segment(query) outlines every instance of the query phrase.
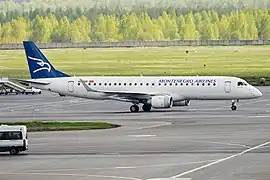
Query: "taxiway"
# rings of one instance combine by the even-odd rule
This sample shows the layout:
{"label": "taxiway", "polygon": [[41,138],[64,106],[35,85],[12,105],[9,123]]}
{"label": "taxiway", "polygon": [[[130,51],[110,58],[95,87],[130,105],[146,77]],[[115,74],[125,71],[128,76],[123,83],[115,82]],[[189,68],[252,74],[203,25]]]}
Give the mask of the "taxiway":
{"label": "taxiway", "polygon": [[112,179],[145,180],[155,178],[169,178],[209,180],[214,179],[224,180],[247,179],[270,180],[270,137],[269,133],[270,125],[270,87],[259,87],[263,94],[261,98],[238,102],[238,111],[230,111],[230,101],[191,101],[191,105],[187,107],[176,107],[165,110],[157,110],[147,113],[142,112],[136,113],[129,113],[130,104],[112,101],[96,101],[67,97],[61,97],[57,94],[47,93],[40,95],[0,96],[0,121],[27,121],[31,120],[54,121],[104,121],[123,125],[119,128],[106,130],[63,132],[47,132],[29,133],[29,152],[16,156],[11,156],[4,154],[0,154],[0,176],[2,180],[49,179],[80,179],[103,180]]}

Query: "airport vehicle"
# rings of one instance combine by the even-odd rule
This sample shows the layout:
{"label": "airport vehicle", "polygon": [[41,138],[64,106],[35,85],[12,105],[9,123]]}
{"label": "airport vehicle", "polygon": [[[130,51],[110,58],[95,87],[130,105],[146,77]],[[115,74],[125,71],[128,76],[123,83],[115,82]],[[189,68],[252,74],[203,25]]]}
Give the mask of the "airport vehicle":
{"label": "airport vehicle", "polygon": [[27,131],[27,127],[22,125],[20,126],[17,125],[15,126],[1,125],[0,128],[0,152],[8,152],[8,150],[11,155],[15,155],[22,151],[26,151],[28,148]]}
{"label": "airport vehicle", "polygon": [[30,41],[25,41],[23,42],[30,73],[32,79],[19,79],[19,82],[28,83],[32,86],[45,90],[57,93],[63,95],[100,100],[114,100],[128,102],[132,103],[130,110],[132,112],[139,112],[139,105],[141,102],[143,111],[149,111],[153,108],[170,108],[173,106],[189,106],[191,100],[232,100],[231,110],[237,110],[236,102],[242,99],[251,99],[260,97],[262,94],[258,89],[249,84],[244,80],[236,77],[220,76],[164,76],[160,77],[150,76],[131,76],[127,77],[115,76],[89,76],[73,77],[55,69],[53,66],[34,43]]}
{"label": "airport vehicle", "polygon": [[41,92],[41,89],[39,89],[32,87],[28,87],[30,88],[26,88],[25,91],[22,92],[26,94],[26,95],[29,94],[41,94],[42,90]]}

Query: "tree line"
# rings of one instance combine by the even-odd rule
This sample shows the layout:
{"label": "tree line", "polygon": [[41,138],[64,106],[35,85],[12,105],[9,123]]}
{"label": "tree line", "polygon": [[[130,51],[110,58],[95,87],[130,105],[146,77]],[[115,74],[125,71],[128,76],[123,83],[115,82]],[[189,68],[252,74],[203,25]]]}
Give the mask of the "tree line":
{"label": "tree line", "polygon": [[23,16],[19,16],[11,21],[0,24],[0,43],[20,43],[24,40],[28,39],[40,43],[63,42],[70,42],[75,43],[79,42],[102,41],[140,41],[163,40],[245,40],[270,39],[270,9],[257,9],[255,10],[249,10],[232,12],[221,14],[213,10],[198,12],[192,12],[185,14],[177,14],[175,10],[169,11],[163,11],[158,17],[150,17],[147,12],[142,12],[138,13],[132,12],[122,15],[101,13],[92,19],[82,14],[78,17],[74,18],[71,16],[64,16],[58,19],[55,13],[51,11],[47,16],[37,15],[31,20]]}
{"label": "tree line", "polygon": [[170,7],[188,9],[189,11],[197,9],[209,9],[220,10],[224,9],[237,10],[255,8],[270,8],[270,0],[75,0],[39,0],[6,0],[2,1],[0,0],[0,12],[7,12],[12,10],[27,11],[38,8],[43,9],[50,8],[54,10],[60,7],[69,8],[78,6],[82,8],[96,8],[119,9],[119,8],[133,11],[136,9],[141,9],[142,7],[149,8],[166,8]]}

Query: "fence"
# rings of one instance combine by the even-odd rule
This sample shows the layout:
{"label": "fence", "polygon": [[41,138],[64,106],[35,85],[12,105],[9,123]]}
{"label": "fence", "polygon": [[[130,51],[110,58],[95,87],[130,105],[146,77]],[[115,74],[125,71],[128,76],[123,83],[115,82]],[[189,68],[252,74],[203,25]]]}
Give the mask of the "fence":
{"label": "fence", "polygon": [[[101,48],[122,47],[158,47],[179,46],[233,46],[254,45],[263,45],[270,44],[270,40],[178,40],[174,41],[138,41],[116,42],[99,42],[77,43],[52,43],[48,44],[42,43],[37,43],[38,46],[42,49],[47,49],[68,48]],[[0,44],[0,49],[2,50],[23,49],[23,44],[21,43],[19,44]]]}

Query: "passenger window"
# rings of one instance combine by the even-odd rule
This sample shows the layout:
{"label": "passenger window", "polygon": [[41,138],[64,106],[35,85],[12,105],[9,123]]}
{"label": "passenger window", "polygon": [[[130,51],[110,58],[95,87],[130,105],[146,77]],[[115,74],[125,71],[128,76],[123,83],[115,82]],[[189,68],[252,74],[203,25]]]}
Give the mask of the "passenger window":
{"label": "passenger window", "polygon": [[132,86],[132,83],[129,83],[130,86]]}
{"label": "passenger window", "polygon": [[10,132],[9,135],[10,139],[13,140],[17,140],[22,139],[22,132],[18,131],[16,132]]}
{"label": "passenger window", "polygon": [[0,135],[0,140],[8,140],[8,132],[1,132]]}

